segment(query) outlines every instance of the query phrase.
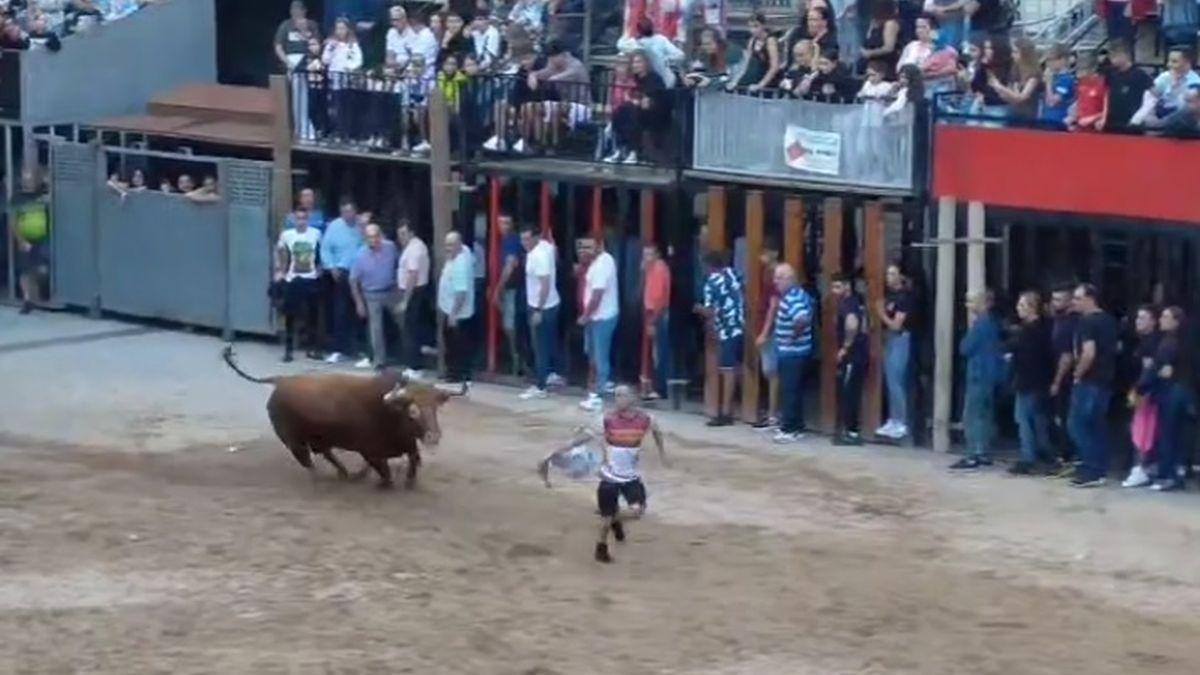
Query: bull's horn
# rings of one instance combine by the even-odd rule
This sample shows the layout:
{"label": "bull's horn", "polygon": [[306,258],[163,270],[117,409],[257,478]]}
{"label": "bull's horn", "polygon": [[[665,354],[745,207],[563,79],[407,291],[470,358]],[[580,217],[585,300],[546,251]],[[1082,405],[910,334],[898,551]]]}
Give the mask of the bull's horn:
{"label": "bull's horn", "polygon": [[468,392],[468,385],[463,381],[458,389],[448,389],[435,383],[434,388],[441,392],[451,396],[465,396]]}
{"label": "bull's horn", "polygon": [[385,403],[391,403],[398,399],[407,396],[407,387],[402,385],[398,385],[384,395],[383,399]]}

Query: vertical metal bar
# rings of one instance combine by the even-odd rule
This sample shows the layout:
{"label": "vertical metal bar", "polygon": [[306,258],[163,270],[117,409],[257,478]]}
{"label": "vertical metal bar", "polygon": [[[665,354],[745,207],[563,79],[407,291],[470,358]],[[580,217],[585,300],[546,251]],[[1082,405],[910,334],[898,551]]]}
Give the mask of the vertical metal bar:
{"label": "vertical metal bar", "polygon": [[[502,261],[500,253],[501,240],[499,230],[501,187],[499,178],[493,175],[489,180],[488,221],[489,240],[488,245],[488,289],[494,294],[496,299],[502,299],[505,290],[497,287],[499,280]],[[497,345],[499,337],[498,314],[496,303],[490,299],[486,304],[487,356],[487,368],[489,373],[495,374],[497,361]]]}
{"label": "vertical metal bar", "polygon": [[[820,371],[820,423],[822,430],[833,431],[836,421],[837,360],[837,301],[832,295],[824,295],[822,305],[822,323],[819,343],[821,364]],[[843,199],[837,198],[827,198],[824,203],[822,230],[822,243],[819,292],[827,293],[830,288],[833,276],[842,272],[844,217]]]}
{"label": "vertical metal bar", "polygon": [[583,55],[583,59],[586,64],[591,64],[591,42],[593,19],[593,6],[598,3],[592,2],[588,2],[584,4],[585,9],[583,19],[583,43],[582,47]]}
{"label": "vertical metal bar", "polygon": [[[4,123],[5,165],[5,202],[4,207],[6,212],[10,209],[14,190],[14,153],[12,133],[12,126]],[[16,268],[15,243],[14,237],[10,235],[15,224],[9,212],[7,219],[10,231],[6,244],[8,251],[8,275],[9,299],[16,301],[16,285],[17,281]]]}
{"label": "vertical metal bar", "polygon": [[[708,229],[707,244],[709,250],[724,252],[727,248],[727,235],[726,231],[727,217],[727,189],[723,186],[714,185],[708,188]],[[721,398],[720,381],[718,365],[718,345],[712,330],[705,330],[705,355],[704,400],[706,414],[716,417],[721,411],[720,406]],[[697,303],[701,302],[702,298],[696,298]]]}
{"label": "vertical metal bar", "polygon": [[232,201],[229,187],[231,183],[230,172],[230,160],[219,162],[216,168],[219,179],[219,185],[224,186],[224,197],[220,203],[223,216],[221,232],[222,236],[223,265],[222,284],[223,305],[222,324],[222,339],[227,342],[231,342],[235,336],[232,324],[232,298],[233,284],[231,278],[233,271],[232,261],[235,255],[232,249],[234,239],[231,232],[232,224]]}
{"label": "vertical metal bar", "polygon": [[764,269],[760,262],[764,236],[764,194],[760,189],[746,192],[745,231],[746,241],[745,300],[747,324],[744,341],[742,407],[742,422],[754,422],[758,417],[760,381],[759,353],[754,338],[763,321],[761,303]]}
{"label": "vertical metal bar", "polygon": [[[655,193],[653,189],[646,188],[641,190],[640,209],[641,241],[643,248],[654,245],[656,238],[656,224]],[[644,392],[653,391],[653,385],[652,370],[653,364],[652,343],[648,329],[643,320],[643,325],[640,358],[640,381]],[[630,303],[641,308],[641,302]]]}
{"label": "vertical metal bar", "polygon": [[954,325],[956,248],[954,241],[956,228],[957,204],[955,198],[943,197],[938,200],[938,219],[937,238],[942,242],[938,244],[934,333],[935,368],[934,381],[933,447],[936,452],[949,453],[955,352],[953,348]]}

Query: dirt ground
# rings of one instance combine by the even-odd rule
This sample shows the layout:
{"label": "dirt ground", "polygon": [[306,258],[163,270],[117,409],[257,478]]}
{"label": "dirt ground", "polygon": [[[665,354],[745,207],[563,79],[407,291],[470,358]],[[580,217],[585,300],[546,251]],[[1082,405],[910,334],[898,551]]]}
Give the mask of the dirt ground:
{"label": "dirt ground", "polygon": [[[369,483],[340,483],[326,466],[314,482],[271,436],[264,414],[254,435],[154,452],[153,424],[191,424],[187,402],[159,401],[159,420],[141,413],[126,431],[141,442],[81,443],[51,427],[33,434],[9,417],[0,432],[0,673],[461,673],[498,674],[1099,673],[1195,673],[1200,657],[1200,553],[1196,498],[1071,491],[1051,480],[1012,480],[995,475],[947,478],[940,459],[920,451],[874,448],[838,452],[819,440],[781,452],[745,429],[717,435],[686,416],[663,415],[674,466],[664,469],[650,452],[644,459],[651,509],[607,567],[592,562],[594,485],[562,481],[547,491],[531,470],[539,455],[562,440],[579,418],[567,400],[536,405],[515,402],[510,391],[479,386],[469,400],[455,400],[443,414],[446,438],[426,459],[418,489],[379,492]],[[268,390],[229,379],[228,388],[264,399]]]}

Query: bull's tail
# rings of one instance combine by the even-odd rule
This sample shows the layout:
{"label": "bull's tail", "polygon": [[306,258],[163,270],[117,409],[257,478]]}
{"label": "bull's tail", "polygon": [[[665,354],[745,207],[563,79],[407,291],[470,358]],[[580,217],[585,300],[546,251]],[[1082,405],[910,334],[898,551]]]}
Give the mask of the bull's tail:
{"label": "bull's tail", "polygon": [[241,369],[234,360],[234,353],[232,345],[226,345],[222,353],[222,357],[225,363],[238,375],[244,379],[257,384],[275,384],[276,378],[257,378],[250,375]]}

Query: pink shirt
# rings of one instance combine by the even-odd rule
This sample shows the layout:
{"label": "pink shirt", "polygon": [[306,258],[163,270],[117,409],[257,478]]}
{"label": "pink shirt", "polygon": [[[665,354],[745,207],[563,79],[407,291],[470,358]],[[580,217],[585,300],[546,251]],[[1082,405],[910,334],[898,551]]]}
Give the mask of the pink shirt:
{"label": "pink shirt", "polygon": [[416,287],[423,287],[429,284],[430,259],[428,248],[420,238],[413,236],[404,248],[400,257],[397,276],[397,285],[402,290],[412,290],[409,286],[409,272],[416,271]]}

